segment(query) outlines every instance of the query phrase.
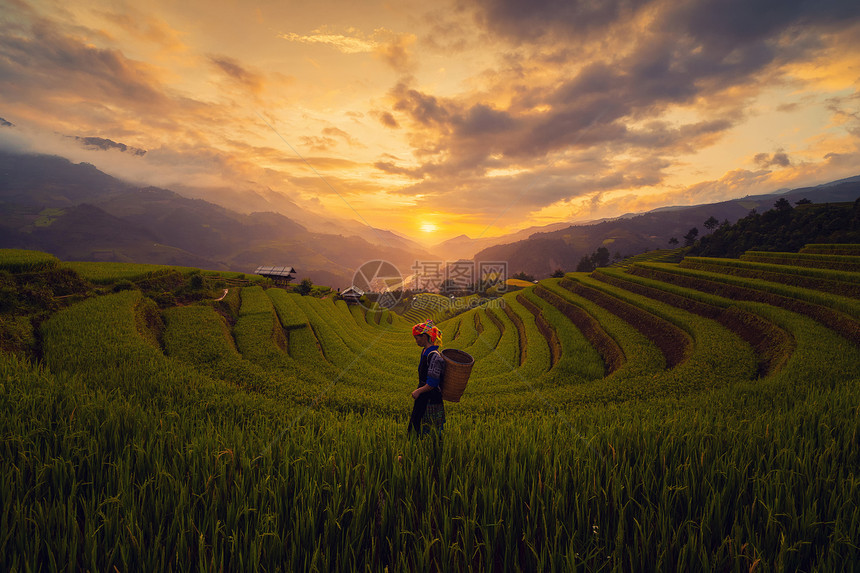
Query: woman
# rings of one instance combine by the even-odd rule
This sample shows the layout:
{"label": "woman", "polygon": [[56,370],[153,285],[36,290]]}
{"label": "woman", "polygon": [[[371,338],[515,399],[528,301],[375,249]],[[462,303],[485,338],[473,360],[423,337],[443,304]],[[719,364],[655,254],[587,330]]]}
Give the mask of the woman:
{"label": "woman", "polygon": [[418,368],[419,385],[412,393],[414,404],[408,428],[408,433],[417,433],[421,435],[442,430],[445,422],[445,415],[440,386],[445,367],[445,362],[438,350],[438,346],[441,342],[441,333],[431,320],[424,323],[414,325],[412,331],[416,343],[423,348]]}

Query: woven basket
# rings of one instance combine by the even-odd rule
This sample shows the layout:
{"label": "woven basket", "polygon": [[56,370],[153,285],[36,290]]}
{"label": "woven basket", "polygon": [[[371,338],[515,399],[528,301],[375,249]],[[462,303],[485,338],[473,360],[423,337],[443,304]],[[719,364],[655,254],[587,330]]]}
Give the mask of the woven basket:
{"label": "woven basket", "polygon": [[444,400],[452,402],[459,402],[461,397],[464,392],[474,364],[474,358],[467,353],[463,351],[455,349],[445,349],[440,352],[446,363],[442,384],[442,396]]}

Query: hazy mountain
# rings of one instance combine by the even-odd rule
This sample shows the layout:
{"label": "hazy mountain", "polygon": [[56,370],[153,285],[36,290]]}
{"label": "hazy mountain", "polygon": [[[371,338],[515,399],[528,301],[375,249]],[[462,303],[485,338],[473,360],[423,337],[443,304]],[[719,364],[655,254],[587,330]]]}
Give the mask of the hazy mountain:
{"label": "hazy mountain", "polygon": [[[365,261],[379,259],[390,261],[407,273],[415,260],[433,257],[416,244],[388,231],[373,232],[381,246],[357,236],[313,232],[303,225],[279,213],[269,212],[240,213],[201,199],[188,198],[169,190],[153,187],[139,188],[103,173],[90,164],[74,164],[60,157],[0,153],[0,201],[4,214],[0,224],[0,246],[45,250],[68,260],[132,261],[193,266],[211,269],[229,269],[251,272],[259,265],[293,265],[300,278],[308,277],[338,287],[350,286],[356,268]],[[333,225],[320,227],[331,232]]]}
{"label": "hazy mountain", "polygon": [[464,234],[435,245],[429,248],[432,252],[437,254],[445,260],[452,261],[471,258],[480,251],[496,245],[510,243],[526,239],[538,232],[548,232],[568,227],[570,223],[556,223],[544,226],[534,226],[506,235],[494,237],[485,237],[473,239]]}
{"label": "hazy mountain", "polygon": [[226,187],[208,188],[177,186],[174,190],[187,197],[203,199],[239,213],[248,213],[265,211],[279,213],[287,217],[309,229],[325,229],[327,234],[350,236],[357,236],[373,244],[398,247],[402,249],[425,253],[427,249],[420,244],[391,231],[372,227],[358,221],[319,214],[306,208],[301,207],[284,194],[270,189],[238,189]]}
{"label": "hazy mountain", "polygon": [[791,202],[806,198],[815,203],[854,201],[860,194],[860,176],[816,186],[745,197],[740,199],[704,205],[667,207],[632,216],[586,225],[572,225],[560,230],[534,234],[526,240],[494,246],[483,250],[474,256],[474,261],[507,261],[509,274],[523,271],[538,278],[547,277],[557,268],[572,272],[583,255],[589,255],[600,247],[606,247],[612,255],[626,256],[652,249],[669,247],[668,239],[675,237],[683,244],[683,236],[693,227],[697,228],[700,236],[708,233],[703,222],[712,216],[720,222],[727,220],[732,223],[745,216],[752,210],[764,211],[772,208],[777,199],[784,197]]}

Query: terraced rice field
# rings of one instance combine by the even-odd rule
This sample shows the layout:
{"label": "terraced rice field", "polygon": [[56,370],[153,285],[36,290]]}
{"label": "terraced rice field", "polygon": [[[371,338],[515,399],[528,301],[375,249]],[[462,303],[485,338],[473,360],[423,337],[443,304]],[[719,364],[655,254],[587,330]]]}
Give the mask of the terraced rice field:
{"label": "terraced rice field", "polygon": [[[125,570],[616,571],[816,571],[850,569],[860,561],[860,276],[852,247],[816,246],[801,254],[750,253],[741,260],[689,258],[676,265],[643,257],[620,266],[548,280],[451,316],[439,299],[407,315],[253,286],[230,290],[224,301],[160,309],[135,290],[91,298],[56,313],[42,325],[42,364],[30,364],[13,355],[0,355],[0,445],[3,461],[0,566],[3,570]],[[466,350],[476,361],[463,401],[448,405],[443,439],[408,439],[405,433],[419,353],[409,330],[413,321],[438,318],[445,346]]]}

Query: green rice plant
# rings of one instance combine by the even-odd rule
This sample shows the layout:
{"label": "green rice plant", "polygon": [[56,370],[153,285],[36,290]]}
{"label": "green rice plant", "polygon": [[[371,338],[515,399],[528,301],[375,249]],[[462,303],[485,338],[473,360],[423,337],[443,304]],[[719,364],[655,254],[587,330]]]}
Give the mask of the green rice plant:
{"label": "green rice plant", "polygon": [[68,268],[76,272],[83,278],[95,284],[112,284],[122,280],[134,281],[146,278],[153,273],[165,271],[174,271],[186,275],[199,270],[191,267],[182,267],[152,264],[108,262],[64,262],[59,263],[61,268]]}
{"label": "green rice plant", "polygon": [[[475,319],[476,311],[472,310],[462,314],[455,318],[445,322],[440,325],[445,333],[452,328],[449,325],[456,320],[456,339],[451,341],[452,345],[458,348],[467,348],[473,345],[479,335],[475,325]],[[447,338],[450,340],[454,332]]]}
{"label": "green rice plant", "polygon": [[698,265],[710,265],[716,272],[726,272],[732,268],[743,269],[748,269],[771,272],[775,274],[789,275],[793,277],[807,277],[829,281],[836,281],[848,283],[860,283],[860,273],[856,272],[842,271],[825,268],[797,267],[793,266],[754,262],[735,259],[704,257],[685,257],[678,266],[685,268],[694,268]]}
{"label": "green rice plant", "polygon": [[731,259],[713,259],[702,257],[687,257],[680,265],[681,267],[759,279],[820,291],[855,299],[860,298],[860,273],[803,267],[795,267],[784,265],[772,265],[764,263],[756,263]]}
{"label": "green rice plant", "polygon": [[59,260],[54,256],[50,254],[38,251],[17,249],[0,249],[0,270],[4,270],[13,273],[22,273],[37,272],[57,268],[59,265]]}
{"label": "green rice plant", "polygon": [[209,376],[250,390],[274,394],[279,384],[270,374],[251,363],[242,359],[236,348],[228,326],[224,320],[211,306],[179,306],[164,311],[165,327],[163,338],[165,350],[168,355],[191,365],[199,371]]}
{"label": "green rice plant", "polygon": [[778,370],[784,365],[793,352],[796,345],[792,336],[767,319],[739,308],[732,300],[664,282],[650,279],[612,269],[606,269],[593,273],[594,278],[685,310],[716,321],[730,329],[752,346],[759,357],[758,375],[762,376]]}
{"label": "green rice plant", "polygon": [[499,344],[503,334],[499,321],[496,319],[495,314],[489,314],[488,309],[491,313],[494,311],[487,308],[480,308],[464,315],[465,320],[471,313],[473,322],[477,335],[472,344],[467,346],[458,344],[457,348],[465,351],[472,355],[477,364],[480,359],[492,352]]}
{"label": "green rice plant", "polygon": [[[238,315],[248,353],[266,361],[250,364],[232,349],[226,322],[209,306],[169,308],[161,336],[154,307],[136,290],[93,298],[59,311],[41,325],[46,369],[0,351],[0,570],[179,570],[220,571],[269,570],[470,571],[840,570],[860,560],[860,443],[860,349],[814,319],[768,303],[725,298],[667,282],[630,276],[629,281],[719,309],[739,309],[790,333],[796,345],[783,367],[762,379],[752,379],[753,352],[714,321],[576,273],[569,278],[684,327],[696,343],[688,360],[668,371],[657,347],[623,319],[551,279],[502,299],[509,307],[471,310],[441,325],[446,336],[456,328],[458,345],[470,339],[480,367],[489,372],[495,354],[509,358],[510,368],[479,379],[458,405],[449,404],[443,442],[405,437],[419,351],[406,328],[358,322],[354,310],[338,303],[259,289],[243,290]],[[564,313],[562,302],[586,311],[620,347],[627,359],[606,378],[566,362],[598,361],[594,350]],[[293,357],[293,334],[315,330],[331,351],[342,350],[341,367],[308,352],[306,365]],[[563,354],[549,371],[549,349],[528,305],[534,305],[559,336]],[[273,381],[252,391],[224,381],[231,366]],[[289,336],[286,353],[272,336],[279,329]],[[608,269],[594,276],[627,276]],[[387,371],[402,362],[402,377]],[[534,383],[508,382],[519,375]]]}
{"label": "green rice plant", "polygon": [[597,351],[578,328],[557,308],[536,294],[536,289],[530,288],[522,291],[522,296],[538,308],[558,338],[561,353],[553,367],[553,376],[569,379],[576,378],[591,380],[602,378],[604,374],[604,362]]}
{"label": "green rice plant", "polygon": [[775,264],[783,264],[791,266],[803,266],[855,272],[860,271],[860,256],[820,254],[790,253],[755,251],[748,251],[739,257],[745,261],[770,263]]}
{"label": "green rice plant", "polygon": [[511,293],[504,298],[505,306],[500,309],[488,309],[503,325],[503,333],[496,347],[475,364],[470,382],[470,394],[480,399],[482,393],[491,393],[495,395],[513,391],[525,391],[532,387],[549,369],[550,356],[545,341],[535,325],[534,317],[516,299],[516,293]]}
{"label": "green rice plant", "polygon": [[665,357],[667,368],[672,368],[687,359],[691,351],[692,339],[677,323],[667,319],[664,313],[654,312],[646,306],[637,303],[640,301],[628,301],[589,282],[589,277],[575,277],[573,281],[566,279],[560,285],[594,302],[618,316],[639,330],[659,348]]}
{"label": "green rice plant", "polygon": [[[397,418],[311,413],[292,427],[261,401],[254,417],[228,410],[215,417],[190,398],[177,413],[161,412],[148,403],[125,403],[117,393],[95,394],[75,377],[54,379],[3,358],[0,427],[5,460],[16,460],[0,477],[4,499],[18,501],[2,523],[10,541],[2,555],[4,569],[35,568],[54,559],[85,569],[136,568],[188,569],[311,568],[415,570],[424,566],[456,571],[498,567],[528,570],[557,567],[677,570],[693,567],[748,568],[755,562],[767,569],[833,569],[860,556],[853,542],[859,485],[844,475],[860,465],[856,448],[858,385],[798,385],[805,394],[772,392],[755,383],[701,393],[680,401],[655,399],[548,412],[451,417],[443,449],[434,452],[432,441],[405,441]],[[838,359],[839,349],[824,349],[824,358]],[[285,425],[291,429],[273,444]]]}
{"label": "green rice plant", "polygon": [[650,263],[640,263],[631,267],[630,272],[686,286],[690,286],[735,299],[755,300],[782,307],[811,316],[837,331],[850,340],[860,341],[860,326],[857,321],[860,316],[860,302],[840,296],[765,281],[758,279],[734,277],[730,275],[681,268],[673,265],[665,265]]}
{"label": "green rice plant", "polygon": [[563,315],[564,319],[555,329],[562,332],[572,329],[581,333],[589,344],[598,354],[602,363],[602,368],[605,376],[611,374],[621,366],[625,359],[623,351],[617,343],[606,331],[596,319],[579,305],[573,304],[547,289],[549,282],[543,285],[539,285],[532,290],[535,296],[545,301],[556,310]]}
{"label": "green rice plant", "polygon": [[808,244],[798,251],[803,254],[835,254],[853,256],[860,256],[860,245],[854,244]]}
{"label": "green rice plant", "polygon": [[[728,380],[742,380],[751,379],[757,371],[757,362],[751,347],[735,334],[716,322],[660,302],[606,284],[590,278],[579,278],[583,284],[643,309],[667,321],[684,330],[695,341],[691,352],[678,366],[667,372],[663,379],[663,385],[659,390],[655,389],[656,394],[664,392],[671,394],[691,392],[697,389],[720,386],[726,384]],[[720,378],[715,378],[714,372],[720,372]]]}

